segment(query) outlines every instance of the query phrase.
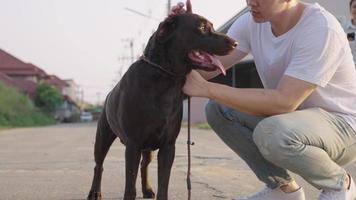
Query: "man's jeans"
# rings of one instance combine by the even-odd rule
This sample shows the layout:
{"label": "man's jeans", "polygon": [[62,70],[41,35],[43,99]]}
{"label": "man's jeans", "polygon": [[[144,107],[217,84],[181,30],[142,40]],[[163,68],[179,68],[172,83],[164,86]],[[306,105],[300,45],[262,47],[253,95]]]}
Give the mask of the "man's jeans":
{"label": "man's jeans", "polygon": [[272,189],[290,182],[292,179],[286,170],[289,170],[301,176],[312,185],[319,189],[328,189],[341,190],[344,186],[344,181],[346,174],[345,170],[341,166],[352,162],[356,160],[356,133],[347,122],[338,116],[327,112],[319,108],[313,108],[265,118],[252,116],[229,108],[212,101],[210,101],[206,107],[206,113],[208,122],[213,129],[222,140],[247,163],[259,179]]}

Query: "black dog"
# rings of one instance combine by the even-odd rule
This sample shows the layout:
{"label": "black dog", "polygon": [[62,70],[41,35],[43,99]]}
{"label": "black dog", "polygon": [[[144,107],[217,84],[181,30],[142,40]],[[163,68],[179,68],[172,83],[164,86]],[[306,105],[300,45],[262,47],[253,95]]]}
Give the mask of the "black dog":
{"label": "black dog", "polygon": [[152,35],[144,52],[144,56],[133,64],[112,91],[108,94],[101,117],[98,122],[95,145],[95,163],[94,176],[88,200],[101,200],[101,180],[104,159],[115,138],[119,137],[122,143],[126,145],[125,157],[126,163],[126,178],[124,200],[135,200],[136,194],[135,184],[141,157],[141,168],[143,198],[154,198],[155,194],[147,181],[147,167],[151,160],[151,151],[158,149],[158,188],[157,199],[164,200],[168,198],[167,193],[169,182],[170,173],[175,153],[175,142],[180,130],[184,95],[181,90],[185,82],[185,76],[193,69],[201,69],[209,71],[220,69],[224,72],[221,64],[214,55],[225,55],[232,51],[236,44],[233,40],[226,36],[215,32],[211,23],[201,16],[189,12],[169,17],[159,25],[158,30]]}

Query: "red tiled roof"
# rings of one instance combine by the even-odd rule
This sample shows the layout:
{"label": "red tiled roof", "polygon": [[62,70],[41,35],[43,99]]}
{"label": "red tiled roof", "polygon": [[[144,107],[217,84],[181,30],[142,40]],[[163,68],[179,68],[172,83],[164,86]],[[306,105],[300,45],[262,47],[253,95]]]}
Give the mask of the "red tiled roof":
{"label": "red tiled roof", "polygon": [[15,81],[5,74],[4,74],[0,72],[0,82],[1,82],[8,86],[11,86],[15,87],[16,85]]}
{"label": "red tiled roof", "polygon": [[1,48],[0,51],[0,69],[13,68],[27,68],[26,63],[25,63],[17,58],[4,51]]}
{"label": "red tiled roof", "polygon": [[26,63],[13,56],[6,52],[1,49],[0,50],[0,71],[8,75],[22,75],[26,76],[31,75],[40,76],[38,77],[43,78],[47,76],[46,72],[38,67],[30,63]]}
{"label": "red tiled roof", "polygon": [[1,82],[8,86],[13,87],[27,94],[32,98],[35,95],[37,87],[37,84],[31,81],[25,80],[17,80],[13,79],[2,73],[0,73],[0,82]]}
{"label": "red tiled roof", "polygon": [[45,81],[50,85],[54,86],[55,87],[60,90],[62,90],[64,88],[69,86],[69,84],[55,75],[49,75]]}
{"label": "red tiled roof", "polygon": [[[66,87],[71,86],[67,82],[54,75],[48,75],[45,71],[38,67],[30,63],[26,63],[8,53],[1,49],[0,50],[0,81],[6,84],[6,85],[14,87],[26,93],[31,97],[34,97],[36,91],[37,85],[36,83],[28,80],[17,80],[11,78],[10,76],[37,76],[38,78],[43,80],[50,85],[53,86],[59,90],[61,90]],[[73,101],[68,97],[71,102],[75,102]]]}
{"label": "red tiled roof", "polygon": [[26,80],[15,80],[19,90],[24,92],[30,96],[30,98],[33,98],[35,95],[36,94],[37,84],[34,82]]}
{"label": "red tiled roof", "polygon": [[66,100],[70,103],[74,105],[78,108],[79,108],[79,106],[72,98],[67,95],[65,95],[63,96],[65,100]]}

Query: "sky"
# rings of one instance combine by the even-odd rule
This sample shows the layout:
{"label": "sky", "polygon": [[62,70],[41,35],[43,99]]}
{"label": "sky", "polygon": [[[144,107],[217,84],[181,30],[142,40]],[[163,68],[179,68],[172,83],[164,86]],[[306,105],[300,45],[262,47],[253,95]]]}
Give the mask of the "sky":
{"label": "sky", "polygon": [[[93,103],[99,103],[103,101],[110,90],[120,80],[121,76],[131,64],[131,56],[130,41],[135,41],[133,50],[135,58],[142,53],[143,48],[149,37],[167,13],[167,0],[32,0],[0,0],[0,48],[25,62],[31,63],[43,69],[49,74],[54,74],[63,79],[73,79],[84,92],[84,100]],[[216,1],[206,0],[191,0],[194,12],[204,16],[214,23],[216,29],[246,6],[245,0],[220,0]],[[172,5],[176,4],[179,0],[171,0]],[[144,13],[146,17],[140,15],[134,12]]]}

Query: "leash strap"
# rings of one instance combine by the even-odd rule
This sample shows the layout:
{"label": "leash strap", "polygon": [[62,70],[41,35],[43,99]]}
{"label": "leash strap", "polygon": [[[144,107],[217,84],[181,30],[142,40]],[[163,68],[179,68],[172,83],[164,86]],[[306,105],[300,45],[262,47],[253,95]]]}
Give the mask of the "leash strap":
{"label": "leash strap", "polygon": [[172,73],[174,72],[169,71],[160,65],[157,64],[149,60],[145,55],[141,55],[140,59],[144,61],[154,67],[159,69],[169,75],[173,77],[179,77],[177,78],[185,77],[185,75],[180,75]]}
{"label": "leash strap", "polygon": [[191,182],[190,177],[191,159],[191,155],[190,148],[192,144],[191,145],[190,134],[190,123],[191,121],[190,116],[191,112],[190,114],[191,108],[190,110],[191,103],[191,99],[192,98],[188,97],[188,128],[187,126],[188,134],[187,144],[188,158],[188,163],[187,180],[186,178],[187,183],[188,195],[188,200],[192,199],[191,198]]}

